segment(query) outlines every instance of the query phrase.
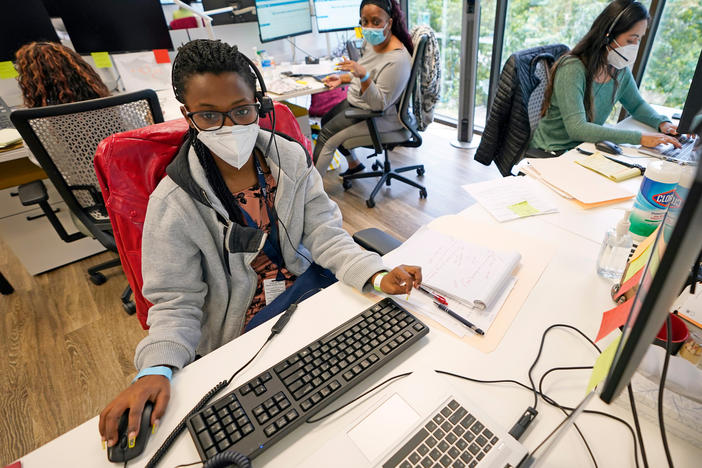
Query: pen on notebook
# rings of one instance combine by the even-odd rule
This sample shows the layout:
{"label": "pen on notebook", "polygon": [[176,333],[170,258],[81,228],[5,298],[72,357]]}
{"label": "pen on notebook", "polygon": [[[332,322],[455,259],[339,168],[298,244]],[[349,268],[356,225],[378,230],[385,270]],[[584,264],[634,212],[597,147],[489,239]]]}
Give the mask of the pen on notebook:
{"label": "pen on notebook", "polygon": [[419,290],[431,297],[436,301],[444,305],[448,305],[448,303],[444,297],[430,290],[422,285],[419,285]]}
{"label": "pen on notebook", "polygon": [[441,310],[447,313],[451,316],[465,325],[478,335],[484,336],[484,331],[473,324],[469,321],[459,315],[444,305],[436,301],[433,301],[434,305]]}

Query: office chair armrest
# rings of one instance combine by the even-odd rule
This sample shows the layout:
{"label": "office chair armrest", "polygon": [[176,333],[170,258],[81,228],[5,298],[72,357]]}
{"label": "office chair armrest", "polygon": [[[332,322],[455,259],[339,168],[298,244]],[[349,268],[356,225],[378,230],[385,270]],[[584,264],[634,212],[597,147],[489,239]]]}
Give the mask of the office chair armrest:
{"label": "office chair armrest", "polygon": [[48,194],[44,183],[40,180],[18,186],[18,193],[22,205],[27,206],[38,204],[54,229],[63,241],[69,243],[81,239],[85,237],[84,233],[78,232],[70,234],[69,235],[56,215],[55,212],[48,202]]}
{"label": "office chair armrest", "polygon": [[353,236],[354,241],[367,250],[373,251],[381,255],[384,255],[400,246],[402,242],[389,234],[377,228],[368,228],[357,232]]}
{"label": "office chair armrest", "polygon": [[48,201],[48,194],[45,186],[41,180],[37,180],[26,184],[20,185],[18,188],[19,199],[23,206],[28,206]]}
{"label": "office chair armrest", "polygon": [[345,111],[344,115],[348,118],[354,119],[365,120],[376,117],[380,117],[384,115],[384,111],[375,111],[360,109],[350,109]]}

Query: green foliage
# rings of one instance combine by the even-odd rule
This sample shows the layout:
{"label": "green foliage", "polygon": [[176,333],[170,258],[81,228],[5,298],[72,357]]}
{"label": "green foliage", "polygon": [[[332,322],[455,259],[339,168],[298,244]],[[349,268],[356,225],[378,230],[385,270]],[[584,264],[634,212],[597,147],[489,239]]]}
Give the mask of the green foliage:
{"label": "green foliage", "polygon": [[[680,108],[684,102],[702,45],[702,2],[698,0],[668,0],[642,83],[641,92],[652,103]],[[502,63],[514,52],[539,45],[563,43],[572,48],[587,31],[593,21],[610,0],[509,0]],[[438,108],[439,113],[457,117],[460,71],[461,13],[462,0],[409,0],[409,25],[429,24],[437,34],[442,54],[442,93]],[[481,1],[480,35],[475,107],[485,106],[487,101],[496,0]]]}

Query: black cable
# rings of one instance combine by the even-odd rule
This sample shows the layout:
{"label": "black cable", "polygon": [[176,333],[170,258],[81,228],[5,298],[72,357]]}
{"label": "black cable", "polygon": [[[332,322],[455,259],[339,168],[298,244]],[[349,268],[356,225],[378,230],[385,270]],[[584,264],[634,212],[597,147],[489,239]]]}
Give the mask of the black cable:
{"label": "black cable", "polygon": [[666,353],[661,374],[658,395],[658,418],[662,442],[669,467],[673,468],[673,463],[667,440],[664,424],[663,402],[665,383],[670,357],[672,353],[672,321],[669,313],[666,319]]}
{"label": "black cable", "polygon": [[195,461],[197,462],[193,462],[185,464],[180,464],[175,466],[174,468],[182,468],[195,465],[198,464],[205,464],[201,461]]}
{"label": "black cable", "polygon": [[293,46],[294,47],[304,53],[308,56],[314,58],[312,59],[318,60],[318,57],[314,56],[314,55],[309,53],[298,46],[296,44],[294,40],[288,37],[288,40]]}
{"label": "black cable", "polygon": [[645,446],[643,442],[643,438],[637,413],[633,391],[631,384],[630,382],[627,386],[628,395],[634,421],[636,432],[638,438],[641,451],[641,457],[645,468],[648,468],[648,464],[647,457],[645,450]]}
{"label": "black cable", "polygon": [[367,395],[371,393],[380,387],[397,379],[403,378],[412,374],[412,372],[408,372],[406,373],[400,374],[390,377],[348,402],[336,409],[324,415],[316,417],[316,419],[310,418],[306,420],[306,423],[315,423],[327,418],[332,415]]}
{"label": "black cable", "polygon": [[227,380],[219,383],[209,391],[205,395],[186,415],[173,430],[146,465],[146,468],[155,468],[158,464],[163,456],[167,453],[171,446],[186,427],[186,423],[189,418],[204,408],[209,401],[223,389],[227,387],[235,377],[253,361],[259,354],[272,338],[275,334],[271,333],[263,344],[250,360],[241,367]]}

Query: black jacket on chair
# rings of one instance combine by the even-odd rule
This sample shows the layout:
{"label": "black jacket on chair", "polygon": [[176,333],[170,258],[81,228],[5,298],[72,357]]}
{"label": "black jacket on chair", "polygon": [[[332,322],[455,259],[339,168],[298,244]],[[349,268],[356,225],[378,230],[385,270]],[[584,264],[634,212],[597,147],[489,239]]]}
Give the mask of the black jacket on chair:
{"label": "black jacket on chair", "polygon": [[527,148],[533,131],[530,127],[528,111],[528,103],[530,95],[540,82],[533,72],[538,60],[543,59],[548,61],[549,65],[569,49],[566,45],[559,44],[531,48],[517,52],[509,57],[501,72],[496,93],[479,146],[475,154],[474,160],[489,166],[493,160],[503,176],[510,175],[511,169],[522,157]]}

